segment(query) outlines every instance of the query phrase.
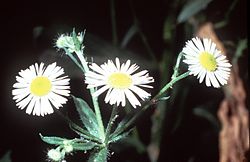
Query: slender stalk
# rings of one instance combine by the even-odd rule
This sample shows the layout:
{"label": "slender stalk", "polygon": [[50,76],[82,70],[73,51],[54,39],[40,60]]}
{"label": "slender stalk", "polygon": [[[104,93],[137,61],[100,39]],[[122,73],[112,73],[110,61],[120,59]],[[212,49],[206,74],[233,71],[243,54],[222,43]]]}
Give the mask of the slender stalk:
{"label": "slender stalk", "polygon": [[177,58],[176,64],[174,68],[174,72],[172,76],[171,75],[171,79],[177,78],[176,77],[178,74],[179,67],[182,56],[182,52],[180,52]]}
{"label": "slender stalk", "polygon": [[107,143],[108,142],[111,129],[114,122],[117,117],[117,115],[116,117],[118,110],[117,112],[118,108],[117,110],[117,105],[114,105],[112,110],[110,118],[106,129],[105,136],[105,143]]}
{"label": "slender stalk", "polygon": [[176,77],[173,79],[160,90],[160,92],[151,100],[155,100],[154,101],[159,99],[169,88],[173,86],[173,84],[174,84],[178,81],[188,76],[189,75],[189,71],[187,72],[186,72],[182,74],[177,77]]}
{"label": "slender stalk", "polygon": [[[95,89],[94,88],[90,88],[90,91],[93,104],[95,112],[96,118],[98,123],[99,129],[99,133],[100,137],[103,141],[104,143],[105,137],[105,133],[102,119],[100,110],[99,105],[97,98],[98,97],[94,97],[93,94],[95,91]],[[83,56],[83,52],[81,51],[77,51],[75,52],[79,59],[84,69],[84,72],[88,72],[89,70],[89,68],[85,59]]]}
{"label": "slender stalk", "polygon": [[77,60],[72,54],[68,54],[68,55],[72,60],[82,71],[84,74],[85,71],[82,66],[81,66]]}
{"label": "slender stalk", "polygon": [[157,95],[153,97],[150,101],[145,104],[142,109],[131,118],[119,132],[120,133],[127,129],[145,110],[151,105],[155,103],[166,93],[169,88],[173,86],[176,82],[188,76],[189,75],[189,71],[187,72],[186,72],[173,79],[161,89]]}

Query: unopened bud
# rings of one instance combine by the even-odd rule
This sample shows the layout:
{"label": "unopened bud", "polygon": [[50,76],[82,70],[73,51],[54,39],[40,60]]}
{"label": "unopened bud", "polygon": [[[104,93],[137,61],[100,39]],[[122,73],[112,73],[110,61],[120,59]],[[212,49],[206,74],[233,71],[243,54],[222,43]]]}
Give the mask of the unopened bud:
{"label": "unopened bud", "polygon": [[58,161],[62,159],[62,157],[61,152],[55,149],[52,149],[48,151],[47,155],[50,159],[54,161]]}

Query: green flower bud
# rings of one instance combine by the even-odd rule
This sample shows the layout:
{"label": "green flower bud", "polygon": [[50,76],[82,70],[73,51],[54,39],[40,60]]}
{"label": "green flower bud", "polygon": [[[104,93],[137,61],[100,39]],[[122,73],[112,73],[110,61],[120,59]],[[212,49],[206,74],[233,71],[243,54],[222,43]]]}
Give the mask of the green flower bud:
{"label": "green flower bud", "polygon": [[65,153],[69,153],[73,151],[73,146],[72,146],[70,141],[67,140],[63,141],[64,146],[63,144],[63,148],[65,152]]}
{"label": "green flower bud", "polygon": [[71,35],[67,35],[63,34],[58,37],[58,39],[57,39],[55,44],[57,48],[61,49],[65,49],[71,53],[72,53],[78,50],[82,47],[83,40],[84,38],[84,34],[82,33],[78,33],[77,37],[76,35],[76,41],[79,43],[74,43],[73,37],[72,33]]}

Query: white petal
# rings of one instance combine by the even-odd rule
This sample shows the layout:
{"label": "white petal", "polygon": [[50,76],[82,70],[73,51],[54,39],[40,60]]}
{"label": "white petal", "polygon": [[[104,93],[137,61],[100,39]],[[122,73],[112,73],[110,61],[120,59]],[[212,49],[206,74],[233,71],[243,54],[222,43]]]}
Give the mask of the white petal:
{"label": "white petal", "polygon": [[214,73],[216,78],[217,78],[221,85],[225,85],[227,82],[227,80],[220,76],[217,71]]}
{"label": "white petal", "polygon": [[210,87],[211,85],[210,80],[210,76],[208,72],[206,75],[206,79],[205,80],[206,86]]}
{"label": "white petal", "polygon": [[[15,102],[18,102],[22,100],[30,94],[31,93],[27,90],[23,90],[19,92],[23,92],[18,94],[17,94],[12,98],[15,100],[17,101]],[[13,89],[12,93],[14,91]]]}
{"label": "white petal", "polygon": [[34,98],[35,100],[35,104],[33,112],[33,116],[34,115],[40,116],[41,112],[41,105],[40,98],[36,97]]}
{"label": "white petal", "polygon": [[197,36],[195,40],[195,38],[192,39],[194,43],[198,48],[200,52],[203,52],[205,50],[201,40],[200,40]]}
{"label": "white petal", "polygon": [[65,96],[69,96],[70,91],[69,90],[59,89],[54,89],[53,92],[59,94],[57,95]]}
{"label": "white petal", "polygon": [[21,101],[16,104],[19,108],[24,109],[31,100],[33,97],[34,96],[30,95],[29,96],[25,98]]}
{"label": "white petal", "polygon": [[92,63],[89,67],[94,71],[100,74],[104,74],[107,72],[105,71],[100,67],[96,64],[94,63]]}
{"label": "white petal", "polygon": [[200,73],[199,83],[201,83],[204,79],[206,75],[206,71],[204,70],[203,69]]}
{"label": "white petal", "polygon": [[106,85],[96,91],[93,95],[93,96],[97,97],[101,94],[108,89],[109,89],[109,86]]}
{"label": "white petal", "polygon": [[132,105],[135,109],[137,105],[141,106],[140,102],[139,101],[135,96],[130,90],[125,90],[125,94],[129,101],[131,105]]}
{"label": "white petal", "polygon": [[149,97],[150,95],[151,97],[151,95],[142,89],[136,86],[132,86],[130,89],[134,92],[143,100]]}
{"label": "white petal", "polygon": [[26,110],[27,115],[28,114],[32,114],[31,113],[33,110],[35,103],[35,98],[33,97],[30,102]]}
{"label": "white petal", "polygon": [[108,103],[110,100],[110,96],[112,95],[110,95],[112,91],[112,88],[108,89],[108,91],[105,97],[105,103]]}
{"label": "white petal", "polygon": [[211,72],[210,74],[209,72],[211,82],[212,84],[215,88],[219,88],[220,86],[216,78],[215,77],[213,72]]}
{"label": "white petal", "polygon": [[118,71],[120,71],[120,62],[118,58],[115,59],[116,63],[116,66]]}
{"label": "white petal", "polygon": [[[122,64],[120,71],[121,69],[121,72],[125,72],[129,70],[128,69],[130,65],[131,61],[129,60],[127,60],[125,64],[126,65]],[[123,67],[123,65],[124,65],[124,66]]]}

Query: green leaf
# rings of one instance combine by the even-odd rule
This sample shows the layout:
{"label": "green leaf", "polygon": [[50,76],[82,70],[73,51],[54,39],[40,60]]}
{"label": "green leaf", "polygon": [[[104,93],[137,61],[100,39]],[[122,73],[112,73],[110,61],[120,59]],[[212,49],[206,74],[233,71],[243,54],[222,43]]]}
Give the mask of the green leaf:
{"label": "green leaf", "polygon": [[40,136],[43,141],[49,144],[58,145],[62,145],[63,143],[63,141],[67,140],[67,139],[59,137],[53,137],[43,136],[41,135],[43,134],[39,133]]}
{"label": "green leaf", "polygon": [[123,132],[123,130],[125,127],[125,126],[132,117],[133,115],[134,114],[130,113],[128,114],[127,114],[123,120],[119,122],[119,123],[114,132],[113,133],[112,132],[110,136],[112,137],[113,136],[114,137]]}
{"label": "green leaf", "polygon": [[131,128],[130,130],[120,134],[112,134],[110,137],[109,143],[113,143],[118,141],[122,139],[127,137],[132,130]]}
{"label": "green leaf", "polygon": [[107,162],[108,150],[105,146],[104,148],[102,148],[99,150],[92,152],[92,153],[89,158],[88,162]]}
{"label": "green leaf", "polygon": [[136,25],[134,23],[129,29],[125,35],[121,43],[121,48],[125,48],[131,40],[136,33],[137,33],[138,29]]}
{"label": "green leaf", "polygon": [[233,64],[237,63],[238,59],[242,56],[244,50],[247,49],[248,45],[247,47],[247,39],[243,39],[238,42],[236,51],[232,62],[233,62]]}
{"label": "green leaf", "polygon": [[158,99],[160,101],[164,101],[169,99],[171,97],[169,96],[165,96]]}
{"label": "green leaf", "polygon": [[202,10],[206,8],[207,6],[212,0],[190,0],[189,3],[186,4],[181,11],[177,19],[177,22],[180,23],[184,22],[197,13]]}
{"label": "green leaf", "polygon": [[146,148],[146,147],[142,142],[140,139],[141,138],[133,137],[130,136],[126,138],[121,142],[123,143],[130,146],[134,147],[137,151],[138,153],[142,153],[145,152]]}
{"label": "green leaf", "polygon": [[200,107],[196,107],[198,108],[193,109],[193,113],[197,116],[201,117],[205,119],[210,122],[216,131],[219,131],[220,129],[220,125],[218,121],[214,115],[212,113],[205,109]]}
{"label": "green leaf", "polygon": [[10,150],[6,152],[0,160],[0,162],[11,162],[11,151]]}
{"label": "green leaf", "polygon": [[89,132],[91,134],[96,137],[99,137],[98,130],[98,126],[96,117],[93,111],[92,110],[84,100],[80,98],[77,98],[72,95],[76,108],[84,125]]}
{"label": "green leaf", "polygon": [[72,142],[71,145],[73,146],[74,150],[83,151],[90,150],[94,148],[97,144],[89,141],[90,142]]}
{"label": "green leaf", "polygon": [[169,16],[167,16],[165,22],[164,20],[163,31],[163,38],[166,43],[168,43],[172,41],[173,36],[174,32],[173,31],[175,28],[175,18],[171,15]]}
{"label": "green leaf", "polygon": [[86,130],[82,128],[76,124],[72,122],[70,122],[69,125],[70,129],[77,133],[79,135],[83,137],[89,139],[86,137],[93,138],[98,139],[98,138],[89,133],[88,130]]}
{"label": "green leaf", "polygon": [[76,49],[79,50],[81,49],[81,42],[78,40],[77,35],[75,31],[75,29],[73,29],[72,36],[73,41]]}
{"label": "green leaf", "polygon": [[70,122],[69,125],[70,129],[77,133],[78,135],[88,140],[94,141],[100,143],[101,143],[99,138],[95,136],[94,136],[91,134],[86,130],[80,127],[74,123],[72,122]]}

